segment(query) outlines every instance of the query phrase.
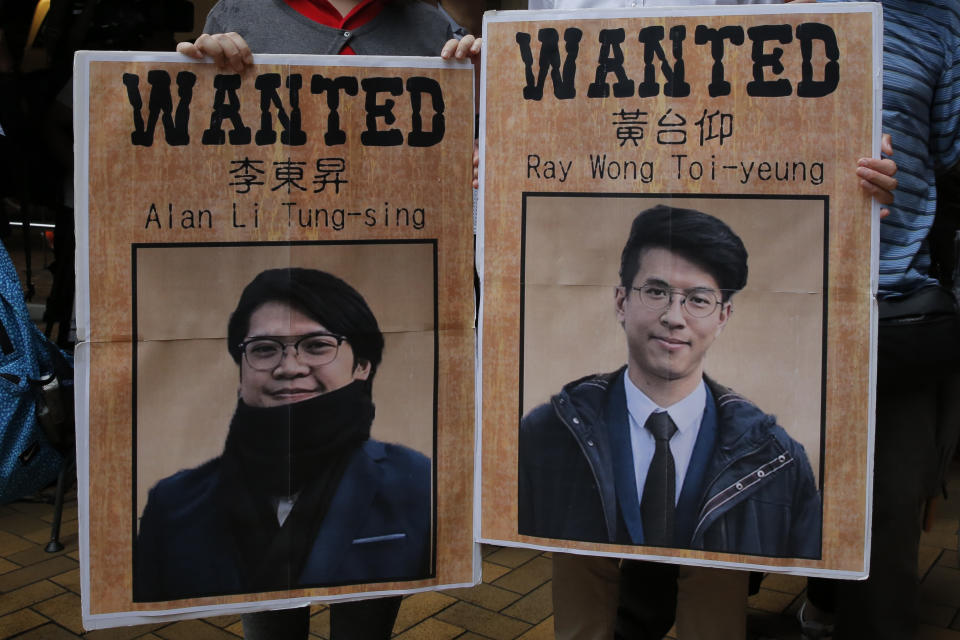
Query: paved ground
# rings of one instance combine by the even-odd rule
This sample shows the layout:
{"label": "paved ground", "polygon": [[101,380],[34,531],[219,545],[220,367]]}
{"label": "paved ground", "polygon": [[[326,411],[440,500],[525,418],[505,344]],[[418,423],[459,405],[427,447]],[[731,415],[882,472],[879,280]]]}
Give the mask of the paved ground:
{"label": "paved ground", "polygon": [[[21,502],[0,506],[0,639],[58,640],[83,637],[93,640],[126,640],[135,638],[174,640],[230,640],[242,635],[238,616],[232,616],[84,633],[80,621],[76,503],[74,498],[65,509],[63,531],[64,551],[53,555],[45,552],[52,512],[51,505]],[[413,595],[404,601],[395,630],[396,638],[406,640],[469,640],[478,638],[540,640],[553,637],[549,554],[517,549],[488,547],[484,548],[483,583],[475,588]],[[951,478],[952,500],[939,503],[934,528],[924,536],[919,558],[923,579],[923,640],[960,640],[960,567],[957,531],[960,520],[960,463],[956,463]],[[799,639],[793,616],[805,583],[802,578],[771,575],[765,579],[761,592],[750,600],[751,638]],[[329,615],[324,606],[316,607],[312,620],[313,637],[328,638]]]}

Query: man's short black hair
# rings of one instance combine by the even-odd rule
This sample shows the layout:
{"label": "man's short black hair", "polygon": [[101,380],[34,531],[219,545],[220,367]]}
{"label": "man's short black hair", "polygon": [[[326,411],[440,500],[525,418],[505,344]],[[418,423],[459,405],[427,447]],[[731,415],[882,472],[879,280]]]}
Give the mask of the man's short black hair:
{"label": "man's short black hair", "polygon": [[282,268],[263,271],[246,286],[228,323],[228,350],[238,365],[242,355],[240,345],[248,331],[250,318],[257,308],[268,302],[278,302],[286,304],[315,320],[332,333],[345,336],[353,351],[356,361],[370,363],[370,374],[367,380],[371,383],[382,356],[384,340],[376,319],[362,295],[340,278],[320,270],[301,268]]}
{"label": "man's short black hair", "polygon": [[724,302],[735,292],[741,290],[746,284],[748,271],[747,264],[747,252],[741,240],[726,223],[713,216],[696,210],[659,205],[643,211],[636,216],[632,224],[629,237],[621,254],[620,278],[622,286],[632,287],[643,252],[650,248],[663,248],[684,258],[704,269],[718,282]]}

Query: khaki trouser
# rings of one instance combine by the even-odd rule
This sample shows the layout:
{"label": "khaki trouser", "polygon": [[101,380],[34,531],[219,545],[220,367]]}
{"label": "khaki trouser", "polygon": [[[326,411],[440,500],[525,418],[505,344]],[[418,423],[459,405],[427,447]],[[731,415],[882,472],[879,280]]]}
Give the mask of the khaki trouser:
{"label": "khaki trouser", "polygon": [[[555,636],[557,640],[613,640],[616,621],[620,571],[619,559],[556,553],[553,560],[553,593]],[[749,572],[710,568],[682,566],[678,568],[676,627],[679,640],[743,640],[746,636],[746,612]]]}

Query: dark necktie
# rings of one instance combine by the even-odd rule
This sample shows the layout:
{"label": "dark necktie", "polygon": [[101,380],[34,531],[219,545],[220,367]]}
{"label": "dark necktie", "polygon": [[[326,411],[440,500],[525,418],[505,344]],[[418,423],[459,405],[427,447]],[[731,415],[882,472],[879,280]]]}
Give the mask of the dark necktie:
{"label": "dark necktie", "polygon": [[678,429],[666,411],[651,413],[644,426],[656,440],[655,451],[646,476],[641,503],[641,510],[645,544],[655,546],[672,546],[674,542],[675,496],[676,475],[674,459],[670,450],[669,441]]}

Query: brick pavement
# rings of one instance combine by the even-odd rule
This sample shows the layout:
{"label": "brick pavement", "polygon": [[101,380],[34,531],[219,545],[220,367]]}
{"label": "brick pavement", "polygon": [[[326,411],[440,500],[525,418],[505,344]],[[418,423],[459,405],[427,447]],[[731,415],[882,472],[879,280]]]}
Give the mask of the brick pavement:
{"label": "brick pavement", "polygon": [[[23,502],[0,506],[0,639],[49,640],[84,638],[91,640],[234,640],[243,635],[238,615],[82,633],[80,611],[76,497],[65,508],[62,539],[66,549],[53,555],[44,552],[53,511],[51,505]],[[553,637],[549,554],[528,550],[485,546],[483,556],[483,583],[473,588],[416,594],[405,599],[394,630],[397,640],[477,640],[546,640]],[[960,513],[960,463],[955,464],[951,478],[952,500],[939,503],[934,528],[923,536],[919,558],[922,572],[922,640],[960,640],[960,566],[957,531]],[[804,578],[771,574],[765,580],[761,592],[750,600],[750,638],[799,640],[799,634],[793,617],[802,597]],[[310,634],[315,638],[329,638],[329,613],[325,606],[314,606]]]}

